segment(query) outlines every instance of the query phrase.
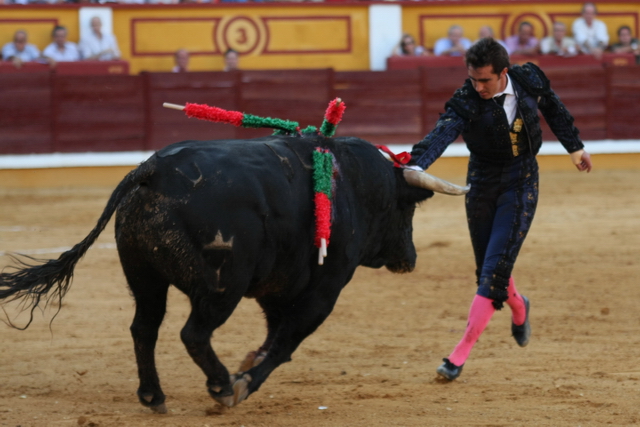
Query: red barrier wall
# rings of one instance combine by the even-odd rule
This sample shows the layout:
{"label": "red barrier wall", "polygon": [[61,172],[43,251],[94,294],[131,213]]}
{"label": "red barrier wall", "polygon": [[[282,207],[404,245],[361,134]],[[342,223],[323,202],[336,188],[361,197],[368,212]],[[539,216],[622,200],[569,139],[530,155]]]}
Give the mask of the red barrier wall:
{"label": "red barrier wall", "polygon": [[[202,103],[227,109],[297,121],[303,128],[309,125],[320,126],[328,102],[336,96],[346,101],[347,109],[336,134],[358,136],[375,143],[416,143],[429,131],[443,111],[444,104],[466,78],[466,68],[443,62],[437,66],[374,72],[336,72],[330,69],[314,70],[211,72],[178,74],[170,73],[143,73],[137,76],[121,75],[71,76],[46,71],[0,74],[0,154],[27,153],[150,150],[181,140],[200,139],[246,138],[270,134],[266,129],[245,129],[186,118],[182,112],[163,108],[162,103]],[[579,67],[544,67],[553,87],[574,116],[583,139],[636,139],[640,134],[640,103],[640,66],[612,66],[601,63]],[[547,141],[555,138],[544,123],[544,136]]]}

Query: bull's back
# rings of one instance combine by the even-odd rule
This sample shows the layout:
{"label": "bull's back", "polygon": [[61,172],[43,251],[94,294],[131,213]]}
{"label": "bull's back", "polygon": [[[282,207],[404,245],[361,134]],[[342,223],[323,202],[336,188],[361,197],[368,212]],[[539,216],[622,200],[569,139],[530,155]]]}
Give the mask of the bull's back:
{"label": "bull's back", "polygon": [[[121,251],[141,251],[156,268],[168,270],[171,276],[179,275],[186,265],[199,265],[201,257],[210,258],[215,265],[217,258],[232,256],[236,265],[251,271],[253,282],[289,265],[296,265],[312,251],[314,225],[311,156],[313,142],[297,138],[287,142],[286,138],[274,137],[245,141],[189,141],[171,145],[155,154],[148,162],[155,162],[153,175],[140,185],[119,208],[116,225],[118,244]],[[299,250],[308,246],[309,253]],[[178,257],[182,265],[175,265]],[[295,149],[290,148],[295,141]]]}

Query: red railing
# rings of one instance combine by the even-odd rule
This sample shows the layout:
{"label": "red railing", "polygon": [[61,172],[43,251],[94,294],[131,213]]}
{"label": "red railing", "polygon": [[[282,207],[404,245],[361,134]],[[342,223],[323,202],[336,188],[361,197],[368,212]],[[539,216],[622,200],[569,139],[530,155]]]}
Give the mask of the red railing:
{"label": "red railing", "polygon": [[46,63],[30,62],[22,63],[20,67],[16,67],[12,62],[4,61],[0,61],[0,74],[15,73],[36,73],[41,72],[54,71],[59,75],[125,75],[129,74],[129,63],[126,61],[89,61],[67,62],[59,62],[52,66]]}
{"label": "red railing", "polygon": [[[304,127],[311,125],[320,126],[328,101],[340,96],[348,107],[336,134],[357,136],[375,143],[416,143],[429,131],[443,111],[444,104],[465,79],[468,72],[460,62],[453,65],[442,61],[438,66],[390,70],[383,72],[336,72],[330,69],[314,70],[285,70],[183,73],[143,73],[137,76],[104,74],[76,75],[52,72],[44,66],[38,70],[26,68],[22,72],[0,73],[0,154],[25,153],[152,150],[180,140],[196,139],[246,138],[270,134],[269,130],[246,129],[189,119],[181,112],[163,108],[162,103],[201,103],[263,116],[277,117],[297,121]],[[636,139],[640,134],[640,102],[640,66],[613,66],[600,63],[580,66],[544,66],[553,87],[573,114],[583,139]],[[555,138],[544,124],[544,138],[551,141]]]}

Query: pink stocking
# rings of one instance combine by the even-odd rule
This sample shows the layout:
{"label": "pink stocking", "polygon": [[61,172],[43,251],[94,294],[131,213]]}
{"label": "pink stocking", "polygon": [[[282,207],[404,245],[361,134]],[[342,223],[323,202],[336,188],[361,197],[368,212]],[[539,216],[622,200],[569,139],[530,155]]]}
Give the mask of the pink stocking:
{"label": "pink stocking", "polygon": [[470,353],[473,347],[488,324],[495,310],[491,299],[479,295],[475,295],[470,308],[466,330],[461,340],[449,357],[450,362],[458,366],[464,364]]}
{"label": "pink stocking", "polygon": [[512,310],[512,320],[515,325],[521,325],[525,322],[526,316],[526,309],[521,295],[517,291],[513,277],[510,277],[509,284],[507,289],[508,293],[508,298],[506,302]]}

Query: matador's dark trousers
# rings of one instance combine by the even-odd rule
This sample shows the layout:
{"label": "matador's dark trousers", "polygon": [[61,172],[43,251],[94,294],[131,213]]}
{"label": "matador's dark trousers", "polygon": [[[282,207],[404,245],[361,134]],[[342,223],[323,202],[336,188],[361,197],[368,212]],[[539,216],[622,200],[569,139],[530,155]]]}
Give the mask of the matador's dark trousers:
{"label": "matador's dark trousers", "polygon": [[466,197],[466,210],[469,229],[476,262],[476,272],[478,287],[477,294],[492,299],[495,308],[500,309],[508,297],[507,286],[518,254],[532,223],[538,200],[538,166],[535,156],[526,153],[505,164],[499,165],[479,161],[472,156],[469,165],[467,183],[472,186]]}

